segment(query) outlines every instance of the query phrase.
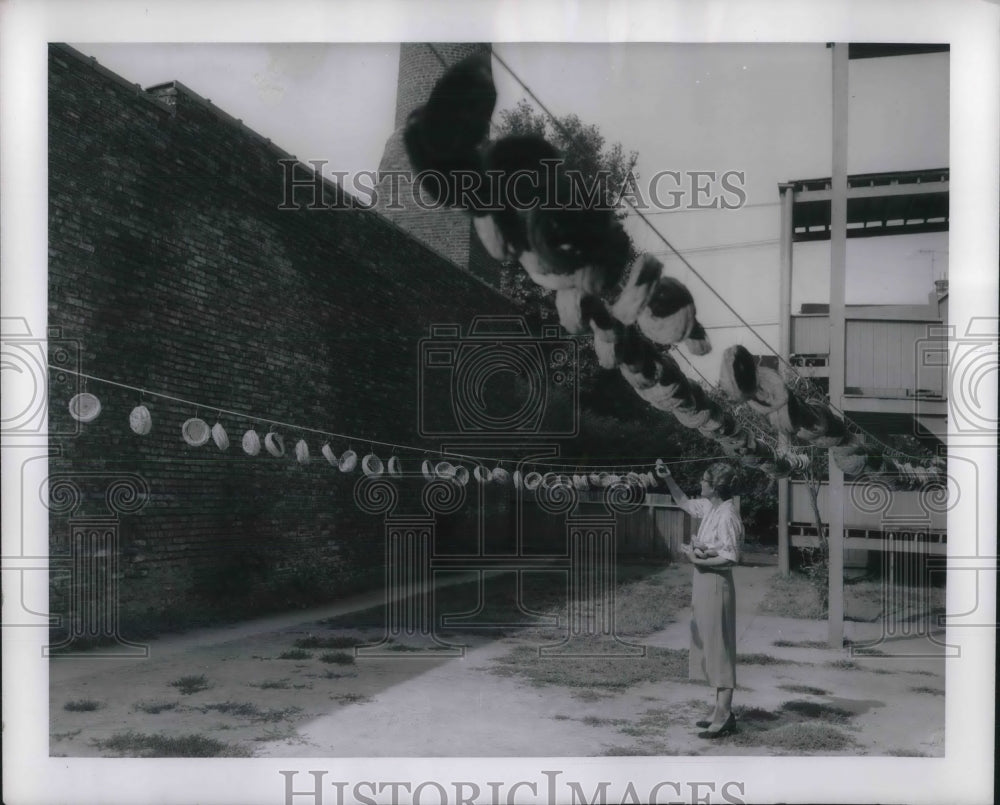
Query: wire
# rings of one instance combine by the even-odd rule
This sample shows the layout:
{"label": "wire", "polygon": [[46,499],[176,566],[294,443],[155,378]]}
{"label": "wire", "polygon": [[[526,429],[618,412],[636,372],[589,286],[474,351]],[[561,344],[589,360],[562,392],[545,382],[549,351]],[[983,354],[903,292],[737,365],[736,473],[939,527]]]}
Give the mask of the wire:
{"label": "wire", "polygon": [[[168,400],[200,410],[213,411],[219,416],[225,414],[257,423],[262,423],[341,440],[351,444],[387,447],[394,451],[399,450],[428,455],[433,455],[479,463],[519,464],[519,460],[500,458],[493,456],[478,456],[446,450],[433,450],[318,429],[216,406],[69,369],[65,367],[48,364],[50,370],[71,374],[83,379],[136,392],[141,395]],[[554,464],[543,460],[530,460],[531,466],[585,469],[599,471],[618,469],[629,469],[653,464],[653,461],[635,461],[619,464],[603,464],[581,463],[578,457],[561,457],[553,457]],[[671,465],[710,460],[706,458],[693,459],[676,459],[662,463]]]}

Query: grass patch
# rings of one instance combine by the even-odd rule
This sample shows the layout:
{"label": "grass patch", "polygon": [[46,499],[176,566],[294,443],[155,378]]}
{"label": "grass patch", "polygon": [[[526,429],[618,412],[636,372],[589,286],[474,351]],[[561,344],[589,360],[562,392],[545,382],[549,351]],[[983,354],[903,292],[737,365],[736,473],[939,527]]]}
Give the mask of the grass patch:
{"label": "grass patch", "polygon": [[185,695],[188,695],[208,689],[210,686],[204,675],[186,675],[170,683],[170,686],[178,688],[179,692]]}
{"label": "grass patch", "polygon": [[277,658],[283,660],[304,660],[311,659],[313,655],[310,652],[297,648],[280,653]]}
{"label": "grass patch", "polygon": [[771,644],[777,647],[802,648],[821,649],[825,649],[829,648],[829,643],[822,641],[792,641],[778,639]]}
{"label": "grass patch", "polygon": [[[688,651],[654,647],[647,647],[646,657],[539,657],[537,649],[529,646],[519,646],[505,656],[497,659],[490,670],[505,676],[520,675],[526,677],[535,686],[554,685],[573,688],[580,687],[594,689],[620,691],[644,682],[655,682],[667,680],[687,681],[688,669]],[[599,646],[595,643],[595,653]]]}
{"label": "grass patch", "polygon": [[836,728],[823,724],[790,723],[762,730],[735,732],[731,739],[726,738],[722,740],[731,740],[734,744],[744,746],[763,746],[794,750],[801,754],[841,750],[847,748],[853,744],[851,737]]}
{"label": "grass patch", "polygon": [[800,664],[794,661],[781,658],[777,658],[767,654],[761,653],[751,653],[747,654],[737,654],[736,660],[737,664],[750,665],[797,665]]}
{"label": "grass patch", "polygon": [[320,656],[320,660],[325,663],[344,665],[350,665],[355,663],[355,655],[344,652],[327,652]]}
{"label": "grass patch", "polygon": [[105,740],[95,740],[94,745],[101,749],[126,757],[251,757],[253,753],[248,749],[237,745],[225,743],[202,735],[194,734],[174,736],[152,735],[129,731],[118,733]]}
{"label": "grass patch", "polygon": [[770,578],[768,589],[758,608],[759,614],[805,619],[822,619],[827,615],[817,588],[807,578],[799,574],[792,573],[787,576],[776,574]]}
{"label": "grass patch", "polygon": [[342,704],[365,703],[372,701],[371,697],[363,694],[353,693],[334,694],[330,698]]}
{"label": "grass patch", "polygon": [[82,728],[60,733],[52,733],[50,737],[54,741],[60,741],[70,739],[77,736],[82,732]]}
{"label": "grass patch", "polygon": [[603,756],[623,757],[638,756],[664,756],[676,754],[666,744],[658,743],[645,743],[635,746],[625,746],[615,745],[608,747],[600,753]]}
{"label": "grass patch", "polygon": [[162,712],[172,710],[178,707],[179,702],[167,701],[157,701],[144,701],[136,703],[133,709],[139,711],[150,714],[158,714]]}
{"label": "grass patch", "polygon": [[909,688],[911,691],[917,693],[934,695],[939,696],[945,696],[945,691],[940,689],[927,686],[917,686]]}
{"label": "grass patch", "polygon": [[820,688],[804,685],[790,684],[792,685],[779,685],[781,689],[795,693],[815,695],[828,695],[829,691]]}
{"label": "grass patch", "polygon": [[338,636],[322,638],[311,635],[298,639],[294,643],[295,647],[303,649],[341,649],[352,648],[360,645],[364,645],[367,641],[361,638],[350,636]]}
{"label": "grass patch", "polygon": [[215,711],[223,714],[246,718],[256,721],[274,722],[284,720],[293,715],[300,712],[301,708],[295,707],[290,707],[282,709],[274,709],[262,710],[252,703],[246,702],[241,703],[228,701],[227,702],[207,704],[201,708],[202,712]]}
{"label": "grass patch", "polygon": [[582,719],[580,719],[581,723],[591,726],[615,726],[627,724],[630,722],[626,719],[604,718],[593,716],[587,716]]}
{"label": "grass patch", "polygon": [[313,686],[310,684],[293,684],[286,678],[275,680],[266,680],[260,683],[248,683],[250,687],[255,687],[263,690],[272,689],[282,690],[293,689],[307,689]]}
{"label": "grass patch", "polygon": [[861,666],[856,662],[848,660],[840,659],[841,660],[830,661],[826,663],[827,666],[833,668],[841,670],[862,670]]}
{"label": "grass patch", "polygon": [[764,723],[768,723],[780,720],[781,716],[767,710],[757,707],[735,707],[734,713],[738,721],[754,724]]}
{"label": "grass patch", "polygon": [[89,712],[97,710],[103,706],[100,702],[90,699],[79,699],[66,702],[64,705],[65,710],[73,712]]}
{"label": "grass patch", "polygon": [[802,716],[806,718],[836,723],[844,723],[854,715],[848,710],[829,704],[804,700],[792,700],[783,703],[780,708],[784,711]]}
{"label": "grass patch", "polygon": [[352,678],[358,676],[358,672],[340,672],[330,669],[324,672],[322,678],[327,679],[333,679]]}

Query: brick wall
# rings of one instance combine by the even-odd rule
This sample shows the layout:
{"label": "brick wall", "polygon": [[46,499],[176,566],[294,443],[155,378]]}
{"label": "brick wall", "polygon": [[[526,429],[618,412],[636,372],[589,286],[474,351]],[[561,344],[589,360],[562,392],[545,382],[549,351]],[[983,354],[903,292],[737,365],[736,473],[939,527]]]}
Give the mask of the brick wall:
{"label": "brick wall", "polygon": [[[188,447],[179,436],[182,421],[197,415],[214,424],[217,409],[240,411],[297,426],[354,435],[354,451],[367,453],[364,438],[407,445],[427,445],[417,437],[417,342],[434,322],[458,322],[467,328],[474,314],[513,314],[507,299],[379,215],[355,209],[327,188],[336,210],[280,210],[283,152],[177,83],[146,93],[65,46],[51,46],[49,65],[49,323],[78,345],[83,372],[169,395],[192,403],[146,397],[155,422],[151,435],[139,438],[128,428],[128,414],[141,397],[135,391],[89,382],[105,407],[100,417],[71,438],[52,437],[51,477],[66,475],[83,491],[76,510],[52,510],[50,533],[53,557],[66,555],[72,518],[105,513],[107,476],[135,473],[145,479],[151,494],[143,509],[120,517],[120,598],[125,618],[174,612],[187,619],[195,603],[209,610],[266,598],[281,573],[313,571],[331,596],[381,576],[383,550],[380,518],[362,514],[351,500],[356,473],[346,477],[327,465],[319,453],[323,438],[281,426],[288,450],[303,436],[314,454],[312,464],[244,454],[238,440],[254,420],[225,413],[219,417],[233,443],[228,451]],[[51,433],[71,429],[65,384],[51,380]],[[442,528],[454,550],[469,549],[466,512]],[[64,601],[67,581],[56,575],[53,604]],[[419,483],[403,484],[403,496],[415,497]],[[338,453],[349,445],[340,438],[332,443]]]}

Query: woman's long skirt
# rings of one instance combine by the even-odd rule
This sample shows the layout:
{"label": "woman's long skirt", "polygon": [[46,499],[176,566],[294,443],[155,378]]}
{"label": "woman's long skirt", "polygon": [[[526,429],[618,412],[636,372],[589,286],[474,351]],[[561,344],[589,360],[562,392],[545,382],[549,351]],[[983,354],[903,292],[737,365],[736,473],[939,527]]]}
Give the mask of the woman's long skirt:
{"label": "woman's long skirt", "polygon": [[736,654],[735,599],[733,576],[731,569],[715,570],[702,570],[696,567],[694,571],[692,590],[691,646],[689,656],[689,679],[706,680],[710,686],[717,688],[735,688],[736,682],[735,666]]}

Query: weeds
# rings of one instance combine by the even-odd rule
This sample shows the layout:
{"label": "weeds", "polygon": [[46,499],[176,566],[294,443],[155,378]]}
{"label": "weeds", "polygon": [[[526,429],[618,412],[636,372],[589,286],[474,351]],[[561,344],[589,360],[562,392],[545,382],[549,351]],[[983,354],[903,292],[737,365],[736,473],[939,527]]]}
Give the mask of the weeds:
{"label": "weeds", "polygon": [[210,686],[204,675],[188,675],[180,678],[170,683],[170,686],[178,688],[181,694],[188,695],[208,689]]}
{"label": "weeds", "polygon": [[99,702],[91,699],[80,699],[69,701],[64,704],[64,709],[73,712],[88,712],[100,709],[103,705]]}
{"label": "weeds", "polygon": [[311,659],[313,655],[309,652],[298,648],[289,650],[279,654],[277,658],[283,660],[304,660]]}
{"label": "weeds", "polygon": [[100,749],[109,751],[123,757],[252,757],[252,751],[238,745],[228,744],[202,735],[192,734],[175,736],[151,735],[130,731],[113,735],[110,739],[92,741]]}

